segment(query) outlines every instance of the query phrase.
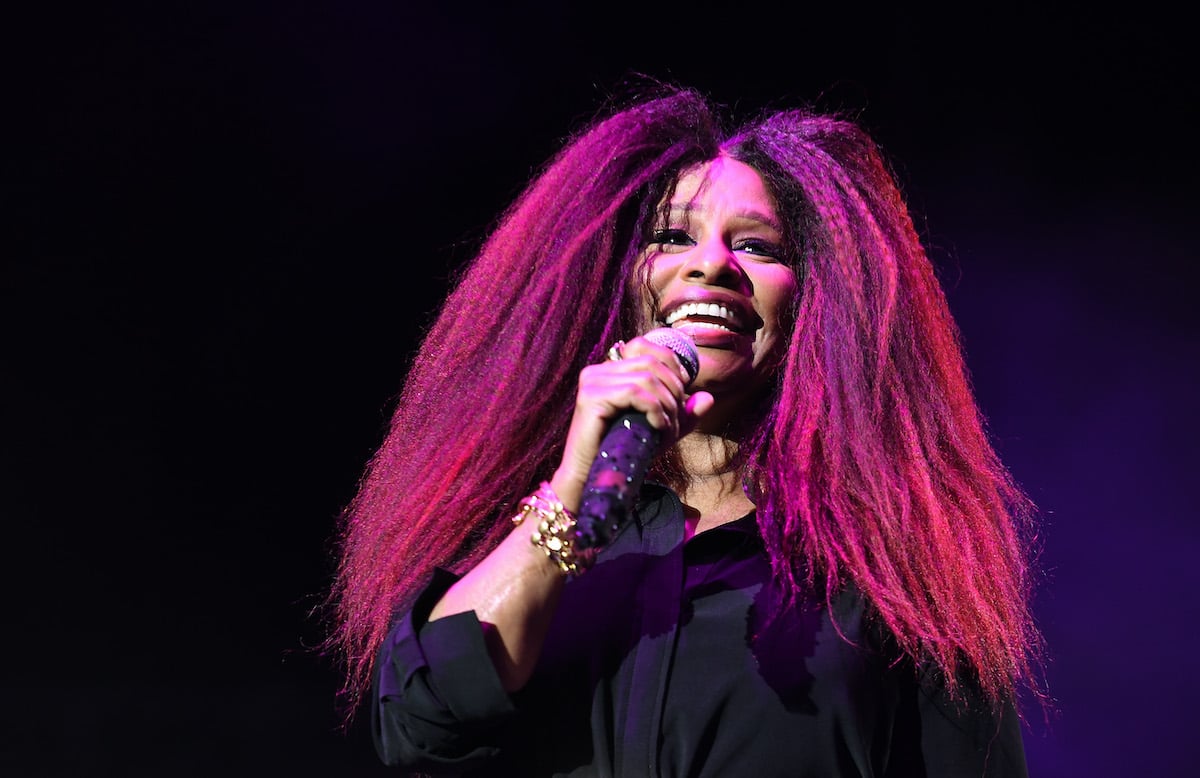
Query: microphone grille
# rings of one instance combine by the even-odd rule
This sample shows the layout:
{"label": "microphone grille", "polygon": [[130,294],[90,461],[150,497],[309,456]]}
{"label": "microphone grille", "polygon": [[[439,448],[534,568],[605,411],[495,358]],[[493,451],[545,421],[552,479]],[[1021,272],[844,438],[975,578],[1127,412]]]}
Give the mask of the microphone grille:
{"label": "microphone grille", "polygon": [[667,327],[660,327],[645,333],[644,337],[654,343],[668,347],[675,353],[689,375],[689,381],[695,379],[699,368],[699,357],[697,348],[691,336],[678,330]]}

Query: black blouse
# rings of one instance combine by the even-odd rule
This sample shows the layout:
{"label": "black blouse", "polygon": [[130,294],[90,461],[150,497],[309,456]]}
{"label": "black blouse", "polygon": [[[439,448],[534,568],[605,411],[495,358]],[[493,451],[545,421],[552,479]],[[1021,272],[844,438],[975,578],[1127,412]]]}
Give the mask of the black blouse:
{"label": "black blouse", "polygon": [[860,596],[848,590],[834,599],[831,610],[814,601],[784,606],[752,515],[683,541],[685,516],[679,499],[666,488],[648,483],[637,516],[619,532],[591,570],[566,585],[537,669],[528,686],[511,696],[503,690],[486,650],[481,625],[472,612],[427,622],[428,613],[456,577],[440,570],[412,609],[396,621],[379,655],[371,710],[375,745],[384,763],[435,774],[483,776],[586,776],[736,778],[871,776],[985,777],[1027,776],[1020,724],[1012,704],[994,712],[969,685],[965,700],[950,700],[934,671],[918,672],[911,662],[899,659]]}

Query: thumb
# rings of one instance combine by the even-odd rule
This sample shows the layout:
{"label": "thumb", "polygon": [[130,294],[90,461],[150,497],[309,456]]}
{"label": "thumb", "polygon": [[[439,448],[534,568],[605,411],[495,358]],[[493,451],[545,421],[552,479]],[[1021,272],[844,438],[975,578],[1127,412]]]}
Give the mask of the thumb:
{"label": "thumb", "polygon": [[715,404],[715,400],[712,394],[706,391],[700,390],[689,396],[685,404],[683,418],[681,418],[681,436],[689,433],[695,428],[700,418],[706,414]]}

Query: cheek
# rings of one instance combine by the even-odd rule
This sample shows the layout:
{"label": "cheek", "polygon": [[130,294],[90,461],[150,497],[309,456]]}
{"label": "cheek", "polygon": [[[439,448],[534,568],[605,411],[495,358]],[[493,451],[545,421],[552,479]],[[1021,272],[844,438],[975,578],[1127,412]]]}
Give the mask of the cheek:
{"label": "cheek", "polygon": [[786,360],[791,336],[790,326],[783,326],[776,324],[769,333],[765,333],[755,346],[754,363],[754,371],[765,381],[770,381]]}
{"label": "cheek", "polygon": [[794,274],[787,270],[786,274],[778,274],[771,281],[770,285],[760,291],[770,290],[770,294],[760,295],[761,306],[759,312],[767,325],[760,331],[760,339],[756,347],[755,361],[761,369],[769,373],[774,371],[785,358],[794,327],[796,314],[798,287]]}
{"label": "cheek", "polygon": [[654,261],[644,255],[638,259],[629,280],[627,299],[635,307],[637,323],[642,331],[656,326],[657,299],[663,284],[661,278],[662,274],[654,272]]}
{"label": "cheek", "polygon": [[643,315],[652,320],[659,310],[659,302],[675,276],[674,265],[668,256],[658,252],[639,259],[630,283],[636,287],[634,299],[641,301]]}
{"label": "cheek", "polygon": [[771,272],[762,274],[756,281],[756,295],[760,302],[760,314],[774,332],[784,337],[790,333],[794,322],[799,286],[794,273],[788,268],[781,266],[772,266]]}

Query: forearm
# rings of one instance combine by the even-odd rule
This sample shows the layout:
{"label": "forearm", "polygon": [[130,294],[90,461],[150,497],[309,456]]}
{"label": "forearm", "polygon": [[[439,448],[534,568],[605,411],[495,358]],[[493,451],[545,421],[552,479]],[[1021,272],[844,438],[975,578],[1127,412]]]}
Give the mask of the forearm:
{"label": "forearm", "polygon": [[[504,688],[510,692],[521,688],[528,680],[536,664],[566,577],[546,553],[531,542],[532,526],[520,523],[494,551],[450,588],[434,607],[429,617],[429,621],[472,610],[483,626],[486,645]],[[577,506],[582,487],[574,483],[576,477],[564,476],[560,473],[552,483],[565,484],[561,488],[571,499],[568,510]]]}
{"label": "forearm", "polygon": [[[497,548],[453,586],[433,608],[430,621],[471,610],[484,626],[488,650],[505,689],[512,692],[523,687],[533,672],[565,581],[565,574],[544,552],[529,541],[534,528],[523,524],[516,527]],[[587,478],[611,418],[629,409],[646,414],[656,427],[666,429],[668,442],[696,424],[696,419],[712,405],[711,395],[701,392],[684,406],[686,371],[670,348],[638,338],[627,345],[623,360],[588,366],[581,372],[575,410],[561,461],[549,484],[557,499],[572,514],[578,510]]]}
{"label": "forearm", "polygon": [[505,689],[511,691],[521,688],[528,679],[536,662],[565,578],[563,574],[529,541],[530,529],[518,525],[494,552],[455,584],[435,606],[429,621],[472,610],[483,626],[488,650]]}

